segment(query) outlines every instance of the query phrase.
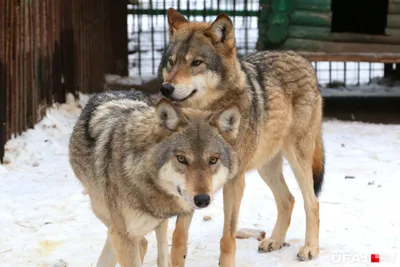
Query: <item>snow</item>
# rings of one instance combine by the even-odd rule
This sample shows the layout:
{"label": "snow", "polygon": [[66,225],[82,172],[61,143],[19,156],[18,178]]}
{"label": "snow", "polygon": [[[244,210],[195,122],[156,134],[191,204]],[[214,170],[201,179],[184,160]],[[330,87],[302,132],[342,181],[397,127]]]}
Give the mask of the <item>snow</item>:
{"label": "snow", "polygon": [[[237,266],[322,266],[370,266],[365,261],[373,253],[385,254],[392,261],[378,266],[400,266],[400,219],[398,215],[400,208],[399,190],[400,186],[400,125],[382,125],[330,120],[324,122],[323,129],[326,152],[326,181],[320,200],[320,238],[321,252],[318,258],[309,262],[297,263],[296,254],[304,242],[305,232],[305,218],[301,193],[290,169],[285,161],[284,173],[289,187],[296,199],[291,225],[287,234],[287,240],[292,245],[279,251],[263,254],[257,252],[258,241],[254,239],[237,239]],[[5,164],[0,166],[0,266],[26,267],[35,266],[66,266],[79,267],[94,266],[105,240],[106,229],[91,211],[88,196],[82,193],[83,189],[69,167],[67,144],[74,124],[81,110],[68,97],[68,103],[51,108],[43,120],[31,129],[6,144]],[[190,231],[189,250],[187,257],[187,267],[218,266],[219,242],[222,233],[223,215],[222,195],[220,192],[210,208],[195,213]],[[246,188],[240,215],[239,227],[261,229],[270,234],[276,219],[276,207],[271,192],[256,172],[249,172],[246,177]],[[155,236],[153,232],[148,235],[149,247],[144,266],[156,266],[156,249]],[[169,237],[171,238],[175,222],[173,217],[169,226]],[[205,215],[213,217],[210,221],[202,221]],[[353,180],[344,178],[353,175]]]}

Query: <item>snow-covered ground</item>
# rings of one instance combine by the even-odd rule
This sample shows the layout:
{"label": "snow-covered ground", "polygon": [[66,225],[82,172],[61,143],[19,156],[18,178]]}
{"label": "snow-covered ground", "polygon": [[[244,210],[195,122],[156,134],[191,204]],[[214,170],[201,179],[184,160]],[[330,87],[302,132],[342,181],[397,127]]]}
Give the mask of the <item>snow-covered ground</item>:
{"label": "snow-covered ground", "polygon": [[[326,149],[326,182],[320,200],[321,229],[320,236],[321,252],[319,258],[309,262],[297,262],[296,255],[304,241],[305,221],[301,194],[289,166],[285,164],[284,173],[289,186],[296,199],[296,203],[286,240],[292,245],[276,252],[261,255],[257,251],[257,239],[237,239],[237,267],[276,266],[370,266],[370,254],[378,253],[391,259],[390,263],[381,263],[376,266],[400,266],[400,195],[400,125],[381,125],[334,121],[324,121],[324,137]],[[6,164],[0,166],[0,256],[0,265],[5,267],[56,266],[83,267],[94,266],[105,239],[106,229],[92,213],[87,196],[82,193],[82,187],[74,176],[68,162],[67,145],[72,128],[80,112],[76,106],[64,104],[48,111],[47,115],[35,128],[8,142],[6,146]],[[218,266],[219,240],[221,236],[223,217],[222,194],[218,194],[211,208],[196,212],[191,229],[187,267],[201,267]],[[263,229],[269,234],[276,220],[276,209],[272,194],[256,172],[247,173],[247,183],[240,215],[239,227]],[[156,252],[155,236],[152,232],[148,237],[150,247],[143,266],[155,266]],[[169,235],[171,237],[176,219],[171,219]],[[212,216],[212,221],[202,221],[205,215]]]}

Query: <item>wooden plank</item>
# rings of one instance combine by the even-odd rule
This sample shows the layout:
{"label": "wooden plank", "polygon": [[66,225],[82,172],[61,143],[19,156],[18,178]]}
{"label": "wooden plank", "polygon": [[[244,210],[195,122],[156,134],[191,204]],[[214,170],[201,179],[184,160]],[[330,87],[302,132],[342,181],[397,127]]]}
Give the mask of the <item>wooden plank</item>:
{"label": "wooden plank", "polygon": [[15,81],[14,85],[15,99],[14,106],[15,104],[15,112],[14,117],[15,121],[15,125],[14,134],[20,134],[21,132],[20,127],[20,123],[19,123],[21,115],[20,113],[21,109],[20,104],[20,96],[21,82],[20,84],[21,78],[20,74],[21,42],[22,44],[21,35],[21,14],[20,10],[21,8],[20,4],[21,0],[16,0],[15,5],[15,29],[14,27],[15,34],[15,39],[16,43],[14,47],[15,51],[14,52],[14,69],[15,77],[14,81]]}
{"label": "wooden plank", "polygon": [[22,65],[23,71],[23,82],[22,86],[23,96],[22,102],[23,108],[22,107],[23,116],[22,120],[23,124],[24,132],[27,128],[27,93],[28,71],[28,59],[29,47],[28,45],[30,41],[29,34],[29,26],[28,7],[29,3],[25,0],[23,3],[23,34],[24,38],[23,49],[23,61]]}
{"label": "wooden plank", "polygon": [[25,123],[26,127],[31,127],[32,113],[32,105],[31,101],[33,88],[32,85],[33,76],[32,73],[32,57],[33,53],[32,46],[33,39],[32,26],[32,15],[31,13],[32,5],[30,2],[26,2],[25,7],[25,34],[26,38],[25,43],[25,73],[26,71],[25,79],[26,77],[24,88],[25,86],[25,119]]}
{"label": "wooden plank", "polygon": [[10,62],[9,60],[10,66],[9,64],[11,71],[11,83],[10,87],[11,93],[11,103],[10,101],[11,107],[11,112],[10,133],[14,134],[16,131],[17,126],[16,125],[16,115],[17,97],[15,89],[16,87],[16,63],[15,59],[16,49],[16,15],[15,17],[16,11],[16,1],[18,0],[10,0],[11,24],[11,33]]}
{"label": "wooden plank", "polygon": [[30,81],[28,97],[29,101],[29,107],[28,105],[30,115],[28,127],[32,127],[36,119],[36,108],[35,104],[36,88],[36,46],[36,8],[34,3],[30,2],[29,4],[30,22],[30,77]]}
{"label": "wooden plank", "polygon": [[389,15],[396,14],[400,14],[400,3],[389,3],[388,9],[388,13]]}
{"label": "wooden plank", "polygon": [[331,13],[321,13],[317,12],[301,11],[295,11],[289,16],[290,20],[290,23],[294,25],[318,26],[331,28],[331,23],[332,17]]}
{"label": "wooden plank", "polygon": [[46,104],[51,105],[53,101],[53,97],[54,93],[53,90],[53,72],[51,66],[51,62],[52,60],[54,43],[53,36],[53,28],[54,24],[52,23],[52,19],[53,15],[51,11],[51,2],[55,0],[43,0],[45,4],[44,8],[46,13],[45,20],[45,32],[46,30],[45,39],[46,44],[45,51],[45,56],[44,60],[45,64],[45,77],[47,85],[46,92]]}
{"label": "wooden plank", "polygon": [[128,46],[126,45],[128,42],[128,35],[126,34],[128,30],[127,25],[127,4],[123,1],[116,1],[104,0],[101,2],[110,2],[110,11],[109,9],[110,20],[104,22],[110,25],[109,27],[112,31],[112,38],[106,42],[110,46],[112,53],[112,60],[110,65],[106,71],[109,73],[117,74],[123,76],[128,76]]}
{"label": "wooden plank", "polygon": [[291,49],[297,51],[327,52],[328,53],[340,53],[344,52],[351,53],[349,52],[366,53],[398,53],[400,50],[400,45],[373,44],[359,43],[353,43],[333,42],[312,40],[293,38],[288,38],[285,42],[282,47],[286,49]]}
{"label": "wooden plank", "polygon": [[397,29],[387,28],[385,31],[388,36],[393,36],[400,37],[400,29]]}
{"label": "wooden plank", "polygon": [[12,120],[11,116],[12,112],[12,82],[11,78],[12,72],[12,53],[11,48],[13,44],[12,41],[12,16],[11,1],[6,0],[6,13],[5,18],[6,32],[5,37],[6,35],[5,42],[5,62],[4,67],[7,71],[6,88],[6,126],[7,124],[6,131],[6,140],[11,139],[12,129]]}
{"label": "wooden plank", "polygon": [[389,14],[387,17],[387,27],[389,28],[393,28],[400,29],[400,15],[396,14]]}
{"label": "wooden plank", "polygon": [[332,53],[316,52],[312,52],[298,51],[299,54],[311,61],[321,61],[344,62],[367,62],[390,63],[400,63],[400,53],[378,53],[380,54],[374,53]]}
{"label": "wooden plank", "polygon": [[61,16],[61,60],[61,64],[63,72],[63,87],[65,92],[70,92],[76,94],[75,87],[75,77],[74,64],[76,56],[76,44],[73,37],[73,12],[74,10],[72,5],[74,1],[68,0],[70,1],[62,1],[59,11]]}
{"label": "wooden plank", "polygon": [[52,64],[53,74],[53,84],[55,92],[55,96],[54,97],[55,101],[61,103],[65,102],[66,92],[64,87],[62,87],[61,80],[62,75],[61,62],[61,40],[60,42],[61,36],[61,27],[60,8],[60,4],[61,0],[51,1],[52,5],[53,19],[54,29],[53,27],[54,52]]}
{"label": "wooden plank", "polygon": [[24,46],[25,39],[24,32],[24,9],[25,1],[21,0],[19,2],[19,17],[20,15],[19,23],[20,35],[19,54],[18,65],[19,63],[18,69],[19,75],[18,73],[19,79],[19,89],[18,87],[19,93],[18,101],[19,103],[18,107],[19,111],[19,119],[18,123],[19,127],[18,133],[21,134],[24,130],[25,132],[24,121],[24,86],[24,79],[25,81],[24,72],[24,53],[25,55]]}
{"label": "wooden plank", "polygon": [[0,163],[3,163],[3,159],[5,152],[5,144],[7,140],[6,133],[6,104],[7,106],[6,98],[7,94],[6,93],[7,88],[6,87],[6,77],[5,60],[6,34],[6,0],[0,0],[0,14],[4,14],[0,18],[0,89],[0,147]]}
{"label": "wooden plank", "polygon": [[332,33],[329,28],[308,26],[302,26],[290,25],[288,32],[288,36],[292,38],[319,40],[338,42],[364,43],[385,44],[400,44],[400,36],[374,35],[361,34],[351,33]]}
{"label": "wooden plank", "polygon": [[40,118],[38,110],[39,110],[39,105],[41,97],[41,87],[42,87],[40,71],[41,64],[40,63],[41,53],[40,49],[41,49],[41,21],[40,19],[42,14],[41,13],[40,2],[42,1],[34,1],[35,24],[34,25],[35,35],[34,33],[35,39],[34,45],[35,49],[35,55],[34,59],[35,69],[34,76],[35,74],[35,90],[33,103],[34,105],[33,111],[34,109],[34,119],[33,123],[35,124],[39,119]]}
{"label": "wooden plank", "polygon": [[331,11],[331,0],[297,0],[295,4],[296,4],[295,10],[300,10],[315,11],[320,12],[327,12],[327,13]]}

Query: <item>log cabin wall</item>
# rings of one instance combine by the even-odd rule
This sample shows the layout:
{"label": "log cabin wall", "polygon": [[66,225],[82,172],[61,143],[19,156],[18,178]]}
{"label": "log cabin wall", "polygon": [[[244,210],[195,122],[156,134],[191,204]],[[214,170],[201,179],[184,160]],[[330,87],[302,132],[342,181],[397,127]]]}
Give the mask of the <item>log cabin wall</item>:
{"label": "log cabin wall", "polygon": [[[333,16],[331,0],[265,0],[260,2],[259,40],[256,48],[260,50],[271,49],[289,49],[304,52],[319,53],[317,52],[330,53],[400,53],[400,0],[390,0],[382,5],[379,12],[384,12],[386,28],[382,26],[382,33],[374,29],[372,34],[365,33],[341,32],[332,32],[332,20]],[[375,2],[369,0],[361,3],[368,4],[363,6],[364,10],[368,14],[375,14],[371,10],[374,6]],[[381,19],[379,22],[375,16],[370,19],[377,21],[375,24],[382,24]],[[352,5],[355,14],[358,10],[357,6]],[[372,20],[369,27],[375,26]],[[335,19],[340,20],[340,15]]]}
{"label": "log cabin wall", "polygon": [[389,36],[396,38],[396,37],[400,39],[400,0],[389,0],[388,13],[387,25],[386,30],[386,34]]}

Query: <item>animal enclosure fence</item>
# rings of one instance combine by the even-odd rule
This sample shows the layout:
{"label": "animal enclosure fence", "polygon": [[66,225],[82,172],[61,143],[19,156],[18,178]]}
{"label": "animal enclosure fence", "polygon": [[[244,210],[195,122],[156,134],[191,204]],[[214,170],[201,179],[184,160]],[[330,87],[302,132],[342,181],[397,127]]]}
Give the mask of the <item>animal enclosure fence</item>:
{"label": "animal enclosure fence", "polygon": [[35,125],[44,115],[47,107],[56,102],[63,103],[67,92],[75,94],[78,92],[89,93],[103,90],[104,73],[112,73],[122,75],[127,75],[127,45],[126,2],[109,0],[32,0],[28,1],[18,0],[0,0],[0,160],[3,159],[5,142],[15,135],[21,134],[26,129]]}
{"label": "animal enclosure fence", "polygon": [[[189,0],[141,0],[132,2],[128,5],[129,71],[130,75],[150,79],[157,75],[157,70],[160,59],[168,40],[168,34],[167,11],[169,7],[173,7],[192,21],[212,21],[222,12],[227,14],[232,18],[235,28],[235,34],[239,55],[243,55],[257,50],[265,38],[269,38],[269,41],[280,39],[285,33],[285,29],[277,27],[274,31],[267,32],[271,25],[282,22],[286,19],[282,14],[293,12],[287,19],[290,26],[285,40],[289,40],[293,36],[297,36],[298,44],[307,43],[307,37],[315,33],[304,31],[296,32],[295,29],[302,29],[309,24],[313,25],[313,29],[326,35],[316,36],[320,39],[326,38],[335,29],[331,28],[336,25],[338,20],[337,15],[333,24],[331,23],[332,13],[332,5],[336,1],[326,0],[206,0],[201,1]],[[312,60],[320,82],[324,87],[358,86],[372,83],[385,75],[385,64],[381,62],[361,62],[356,59],[352,61],[327,61],[323,60]],[[274,49],[285,48],[276,45],[262,49]]]}
{"label": "animal enclosure fence", "polygon": [[255,50],[258,36],[258,20],[260,12],[258,0],[206,0],[202,1],[186,0],[143,0],[134,5],[128,5],[128,32],[129,44],[128,48],[129,58],[130,75],[135,76],[140,76],[144,79],[154,77],[156,73],[163,51],[167,44],[168,38],[167,10],[171,7],[175,8],[184,15],[191,21],[211,21],[215,19],[217,15],[223,12],[229,15],[234,21],[237,46],[239,55],[244,55]]}

